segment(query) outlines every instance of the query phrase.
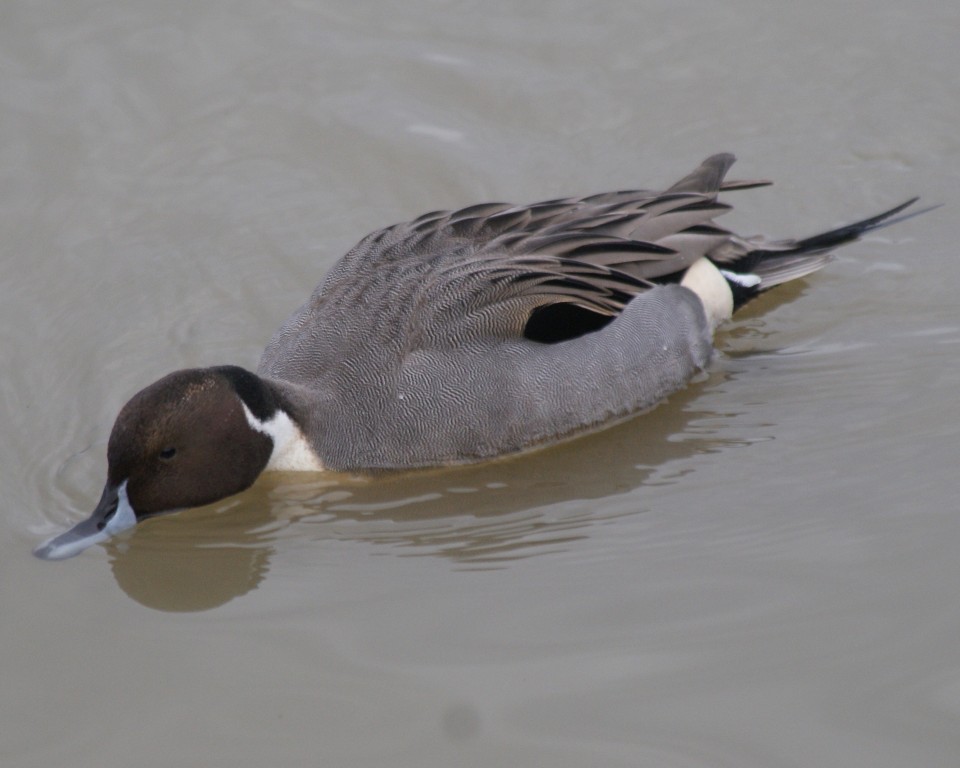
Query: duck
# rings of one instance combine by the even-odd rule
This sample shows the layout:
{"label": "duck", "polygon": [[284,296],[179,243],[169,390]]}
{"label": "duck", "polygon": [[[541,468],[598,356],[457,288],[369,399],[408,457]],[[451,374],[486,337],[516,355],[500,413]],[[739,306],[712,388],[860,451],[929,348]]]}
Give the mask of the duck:
{"label": "duck", "polygon": [[732,208],[718,194],[770,185],[766,180],[731,181],[725,178],[735,156],[725,152],[708,157],[696,169],[663,191],[627,190],[520,205],[491,203],[432,213],[370,233],[333,266],[313,292],[272,337],[255,372],[231,364],[174,371],[138,392],[120,409],[107,444],[107,480],[93,515],[35,549],[36,556],[49,560],[64,559],[156,515],[209,504],[246,490],[266,471],[335,471],[365,474],[485,461],[534,449],[615,423],[651,408],[708,367],[714,354],[713,333],[747,302],[769,289],[819,270],[833,258],[832,250],[875,230],[926,211],[906,212],[916,197],[876,215],[802,239],[743,237],[718,225],[715,219]]}

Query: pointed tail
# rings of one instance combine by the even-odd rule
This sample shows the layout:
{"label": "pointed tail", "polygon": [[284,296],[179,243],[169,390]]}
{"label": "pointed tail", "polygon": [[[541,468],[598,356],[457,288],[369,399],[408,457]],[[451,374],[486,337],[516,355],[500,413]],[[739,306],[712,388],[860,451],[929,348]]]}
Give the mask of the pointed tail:
{"label": "pointed tail", "polygon": [[[807,275],[821,268],[833,258],[831,251],[838,246],[857,240],[866,233],[904,221],[940,207],[936,205],[905,213],[901,213],[917,202],[919,198],[914,197],[879,214],[834,229],[801,239],[790,239],[757,243],[757,249],[751,250],[733,263],[722,265],[735,294],[735,305],[738,307],[757,294],[782,283]],[[760,282],[741,279],[750,275],[756,276]]]}

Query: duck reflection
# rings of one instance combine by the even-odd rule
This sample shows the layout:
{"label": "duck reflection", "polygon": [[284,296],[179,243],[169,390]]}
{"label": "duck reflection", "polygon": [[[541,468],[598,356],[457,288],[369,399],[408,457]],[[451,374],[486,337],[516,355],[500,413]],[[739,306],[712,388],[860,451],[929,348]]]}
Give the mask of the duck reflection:
{"label": "duck reflection", "polygon": [[392,474],[363,479],[334,474],[266,476],[249,491],[218,504],[144,522],[125,537],[105,543],[118,584],[134,601],[162,611],[200,611],[219,606],[256,588],[267,574],[271,555],[286,542],[336,540],[368,543],[373,551],[398,555],[442,557],[458,568],[503,568],[516,559],[568,549],[572,543],[588,536],[591,525],[618,516],[645,511],[629,492],[646,483],[671,483],[668,463],[718,449],[738,441],[718,438],[706,424],[727,420],[720,414],[699,412],[688,407],[701,388],[696,384],[649,413],[603,431],[532,453],[477,465]]}

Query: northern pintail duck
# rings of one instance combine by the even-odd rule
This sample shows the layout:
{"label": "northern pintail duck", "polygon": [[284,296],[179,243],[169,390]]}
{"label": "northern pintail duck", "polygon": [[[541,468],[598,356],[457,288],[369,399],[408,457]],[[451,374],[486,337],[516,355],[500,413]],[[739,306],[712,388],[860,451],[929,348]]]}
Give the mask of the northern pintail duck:
{"label": "northern pintail duck", "polygon": [[497,203],[433,213],[371,233],[336,263],[310,297],[273,336],[255,373],[231,365],[173,372],[133,396],[118,415],[108,442],[108,478],[93,516],[35,550],[49,560],[67,557],[150,516],[214,502],[247,489],[264,470],[376,471],[474,462],[530,449],[612,422],[647,408],[679,388],[711,361],[713,330],[743,304],[763,291],[821,268],[831,257],[829,250],[912,214],[897,216],[917,198],[870,218],[804,239],[774,240],[736,235],[713,222],[731,207],[717,200],[718,192],[765,186],[767,181],[723,181],[735,157],[719,153],[665,191],[623,191],[519,206]]}

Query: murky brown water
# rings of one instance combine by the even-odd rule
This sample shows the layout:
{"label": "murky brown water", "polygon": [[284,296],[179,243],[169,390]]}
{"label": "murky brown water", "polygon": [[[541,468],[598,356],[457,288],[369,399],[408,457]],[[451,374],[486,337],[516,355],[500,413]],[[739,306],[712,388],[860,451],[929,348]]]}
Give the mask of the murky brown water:
{"label": "murky brown water", "polygon": [[[736,766],[955,766],[960,764],[960,511],[957,504],[960,365],[956,220],[960,186],[960,10],[947,3],[712,3],[447,3],[57,2],[9,2],[0,9],[0,314],[3,524],[0,529],[0,762],[5,766]],[[440,207],[667,184],[715,150],[738,152],[738,177],[774,177],[778,187],[737,195],[732,224],[773,234],[802,234],[876,211],[916,193],[947,207],[853,245],[825,272],[757,303],[721,335],[724,354],[710,375],[650,414],[598,435],[512,461],[370,481],[296,476],[276,477],[221,505],[148,522],[126,537],[60,564],[36,561],[30,548],[93,508],[103,480],[105,442],[117,408],[135,391],[169,369],[230,361],[253,367],[266,340],[337,256],[370,229]]]}

